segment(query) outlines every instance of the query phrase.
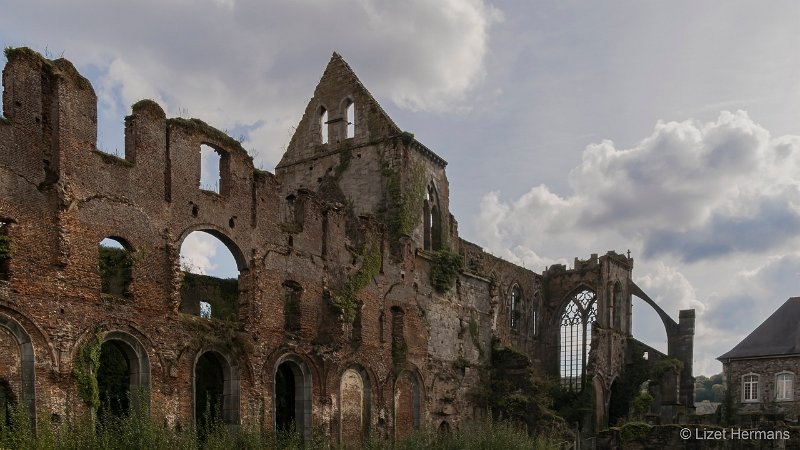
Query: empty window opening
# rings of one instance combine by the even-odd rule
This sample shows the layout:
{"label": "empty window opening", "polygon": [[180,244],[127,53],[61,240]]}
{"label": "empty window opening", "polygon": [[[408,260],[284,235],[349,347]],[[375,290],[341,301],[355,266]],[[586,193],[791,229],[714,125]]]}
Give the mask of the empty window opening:
{"label": "empty window opening", "polygon": [[101,345],[100,362],[97,374],[97,379],[100,402],[100,406],[97,412],[98,417],[102,422],[111,417],[121,417],[127,414],[130,406],[131,362],[124,351],[120,348],[121,344],[114,341],[106,341]]}
{"label": "empty window opening", "polygon": [[625,314],[623,306],[621,283],[617,282],[614,285],[612,306],[611,311],[611,327],[620,331],[624,331]]}
{"label": "empty window opening", "polygon": [[128,245],[118,238],[109,237],[102,240],[99,245],[98,269],[101,281],[101,293],[119,297],[126,297],[130,296],[129,288],[132,280],[132,273],[134,261],[130,249]]}
{"label": "empty window opening", "polygon": [[214,235],[203,231],[196,231],[188,235],[183,241],[180,254],[181,284],[181,312],[203,317],[231,321],[238,321],[239,287],[239,270],[231,248],[235,249],[232,243],[227,244]]}
{"label": "empty window opening", "polygon": [[206,352],[197,360],[194,371],[195,381],[194,389],[195,405],[195,422],[201,437],[215,426],[223,422],[223,412],[225,388],[225,380],[223,362],[220,357],[212,352]]}
{"label": "empty window opening", "polygon": [[221,154],[214,148],[204,144],[200,146],[200,176],[199,189],[206,191],[220,193],[221,171]]}
{"label": "empty window opening", "polygon": [[290,280],[283,283],[284,291],[284,331],[293,336],[301,331],[301,299],[302,289],[300,284]]}
{"label": "empty window opening", "polygon": [[511,290],[509,314],[510,320],[510,326],[512,330],[518,330],[520,326],[521,318],[522,320],[522,291],[518,285],[514,285]]}
{"label": "empty window opening", "polygon": [[438,198],[435,188],[432,183],[428,186],[423,204],[423,245],[426,250],[438,250],[442,248],[442,240],[441,217]]}
{"label": "empty window opening", "polygon": [[126,159],[125,138],[125,130],[120,124],[120,117],[126,116],[126,112],[120,108],[104,105],[107,107],[100,107],[97,111],[97,125],[96,150],[116,157],[122,159]]}
{"label": "empty window opening", "polygon": [[542,296],[540,292],[536,292],[533,299],[532,304],[531,320],[530,329],[533,336],[538,336],[539,327],[540,313],[539,313],[542,303]]}
{"label": "empty window opening", "polygon": [[311,379],[308,373],[308,369],[302,361],[295,357],[290,356],[276,367],[274,375],[274,407],[275,429],[279,431],[297,431],[305,439],[309,439],[311,435],[311,406],[312,392]]}
{"label": "empty window opening", "polygon": [[574,391],[581,391],[585,383],[585,370],[587,359],[591,345],[591,328],[596,318],[597,307],[594,292],[587,290],[582,290],[576,294],[568,301],[561,318],[560,339],[560,372],[562,387]]}
{"label": "empty window opening", "polygon": [[353,138],[355,135],[356,118],[355,117],[355,106],[354,102],[350,101],[347,106],[345,112],[346,115],[345,118],[347,122],[346,127],[346,138]]}
{"label": "empty window opening", "polygon": [[401,307],[394,306],[391,308],[392,318],[392,339],[391,343],[392,359],[395,364],[400,364],[405,361],[407,348],[404,336],[404,312]]}
{"label": "empty window opening", "polygon": [[776,400],[781,401],[788,401],[793,400],[793,387],[794,375],[791,373],[785,372],[777,374],[776,379]]}
{"label": "empty window opening", "polygon": [[319,120],[320,134],[320,141],[323,145],[328,143],[328,114],[327,110],[323,107],[320,112]]}
{"label": "empty window opening", "polygon": [[9,229],[10,225],[8,221],[0,220],[0,280],[8,280],[12,253],[11,244],[11,239],[9,235]]}

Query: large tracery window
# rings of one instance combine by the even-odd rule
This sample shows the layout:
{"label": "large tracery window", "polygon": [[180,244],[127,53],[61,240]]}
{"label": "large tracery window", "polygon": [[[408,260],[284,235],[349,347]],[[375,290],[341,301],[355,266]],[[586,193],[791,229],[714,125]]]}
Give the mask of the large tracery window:
{"label": "large tracery window", "polygon": [[561,319],[560,338],[560,374],[563,388],[575,391],[581,391],[585,381],[585,369],[588,355],[591,345],[591,328],[596,318],[597,312],[596,297],[594,292],[587,290],[577,292],[567,304]]}

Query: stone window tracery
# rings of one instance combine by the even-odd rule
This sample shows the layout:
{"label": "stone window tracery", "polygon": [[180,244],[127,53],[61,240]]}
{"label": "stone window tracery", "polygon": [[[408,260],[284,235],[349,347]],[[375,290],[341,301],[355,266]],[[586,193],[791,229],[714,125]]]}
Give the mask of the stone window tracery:
{"label": "stone window tracery", "polygon": [[568,301],[561,318],[560,339],[560,371],[562,386],[567,389],[575,391],[581,391],[585,382],[585,369],[591,344],[591,328],[596,319],[597,313],[596,297],[594,292],[584,289],[576,294]]}
{"label": "stone window tracery", "polygon": [[512,288],[510,298],[510,305],[509,312],[510,322],[510,326],[512,330],[518,330],[522,317],[522,292],[520,286],[515,284]]}

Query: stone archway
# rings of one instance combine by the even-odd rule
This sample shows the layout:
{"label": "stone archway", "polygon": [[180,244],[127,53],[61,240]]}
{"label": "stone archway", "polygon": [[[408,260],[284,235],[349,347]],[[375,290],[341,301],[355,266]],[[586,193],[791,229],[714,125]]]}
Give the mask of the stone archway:
{"label": "stone archway", "polygon": [[20,360],[20,397],[18,401],[27,405],[28,413],[30,417],[32,430],[36,428],[36,414],[35,369],[34,365],[35,357],[32,342],[29,335],[26,331],[17,321],[12,318],[0,313],[0,326],[10,333],[16,342],[17,349]]}
{"label": "stone archway", "polygon": [[276,362],[273,373],[273,414],[276,430],[289,430],[293,426],[305,440],[310,440],[312,428],[312,381],[310,371],[302,359],[294,355],[285,355]]}
{"label": "stone archway", "polygon": [[193,376],[193,411],[195,424],[199,426],[208,425],[210,421],[218,421],[229,424],[238,424],[240,416],[240,378],[238,368],[226,354],[216,349],[206,349],[198,353],[194,363]]}
{"label": "stone archway", "polygon": [[112,331],[105,334],[101,348],[100,365],[97,376],[101,405],[98,411],[99,415],[108,414],[119,416],[128,413],[132,407],[137,408],[149,404],[150,372],[149,358],[144,347],[138,339],[128,333],[120,331]]}

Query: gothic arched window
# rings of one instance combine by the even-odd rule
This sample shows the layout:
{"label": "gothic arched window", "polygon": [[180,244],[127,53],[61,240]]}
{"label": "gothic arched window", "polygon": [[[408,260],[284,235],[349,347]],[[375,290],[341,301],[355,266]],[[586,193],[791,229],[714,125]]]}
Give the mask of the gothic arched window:
{"label": "gothic arched window", "polygon": [[623,330],[623,323],[624,317],[622,303],[622,290],[621,285],[618,281],[614,286],[613,297],[613,307],[612,312],[611,327],[619,330]]}
{"label": "gothic arched window", "polygon": [[510,326],[512,330],[517,330],[521,322],[522,316],[522,292],[520,287],[516,284],[511,288],[510,303],[509,313],[510,319]]}
{"label": "gothic arched window", "polygon": [[584,289],[577,293],[568,301],[561,318],[560,337],[560,374],[563,388],[575,391],[581,391],[585,381],[585,369],[588,355],[591,345],[591,328],[596,318],[597,312],[596,297],[594,292]]}

